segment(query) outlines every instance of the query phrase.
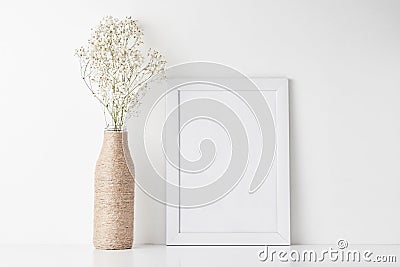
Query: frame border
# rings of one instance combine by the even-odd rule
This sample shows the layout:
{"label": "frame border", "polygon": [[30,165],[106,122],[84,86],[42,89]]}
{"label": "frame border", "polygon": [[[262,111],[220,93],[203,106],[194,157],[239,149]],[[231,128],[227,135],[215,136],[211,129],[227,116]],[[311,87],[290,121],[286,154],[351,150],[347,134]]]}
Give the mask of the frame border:
{"label": "frame border", "polygon": [[[276,91],[276,115],[275,119],[276,135],[277,192],[277,232],[248,233],[180,233],[180,227],[179,208],[168,205],[166,205],[166,245],[290,245],[290,186],[289,121],[289,80],[285,78],[260,78],[248,78],[255,83],[261,91]],[[179,98],[180,90],[176,89],[166,95],[166,117],[168,117],[173,108],[179,106]],[[166,181],[179,185],[179,171],[167,164],[166,165]],[[166,125],[166,135],[177,131],[173,128],[179,123],[179,117],[172,118],[173,123]],[[167,203],[179,203],[179,196],[169,194],[166,192]],[[194,80],[182,78],[180,79],[172,79],[176,82],[183,83]],[[230,78],[220,78],[221,82]],[[179,157],[179,152],[172,155]],[[180,161],[177,157],[175,162]]]}

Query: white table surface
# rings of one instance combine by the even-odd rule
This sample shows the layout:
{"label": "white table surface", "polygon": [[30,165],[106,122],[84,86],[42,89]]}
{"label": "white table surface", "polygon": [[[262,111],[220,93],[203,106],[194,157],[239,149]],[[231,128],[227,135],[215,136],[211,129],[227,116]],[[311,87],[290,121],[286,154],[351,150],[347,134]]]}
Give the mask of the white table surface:
{"label": "white table surface", "polygon": [[[152,266],[156,267],[171,266],[197,266],[201,267],[222,266],[231,266],[229,267],[242,266],[248,267],[257,266],[286,266],[290,265],[301,266],[320,265],[315,263],[297,263],[263,262],[258,259],[258,254],[264,247],[250,246],[202,246],[169,247],[161,245],[150,245],[136,246],[133,250],[113,251],[102,251],[93,249],[92,246],[86,245],[0,245],[0,267],[22,266],[61,267],[65,266],[72,267],[76,266],[93,267],[105,267],[138,266],[143,267]],[[327,261],[322,264],[324,266],[343,266],[398,266],[400,261],[400,245],[350,245],[348,249],[370,250],[374,252],[374,255],[395,255],[397,258],[397,263],[345,263],[331,262]],[[330,247],[337,249],[337,245],[323,245],[313,246],[310,245],[306,246],[276,247],[270,247],[270,248],[302,251],[306,249],[313,249],[319,252]]]}

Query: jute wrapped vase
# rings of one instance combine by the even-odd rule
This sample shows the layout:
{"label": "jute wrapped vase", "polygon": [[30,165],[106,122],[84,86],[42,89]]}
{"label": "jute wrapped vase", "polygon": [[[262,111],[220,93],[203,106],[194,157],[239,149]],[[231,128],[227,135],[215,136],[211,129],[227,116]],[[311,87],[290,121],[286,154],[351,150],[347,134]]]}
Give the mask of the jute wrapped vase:
{"label": "jute wrapped vase", "polygon": [[134,206],[134,166],[131,156],[130,156],[126,131],[105,131],[103,145],[98,159],[96,164],[95,175],[94,223],[94,229],[93,240],[95,248],[99,249],[112,250],[128,249],[132,248],[133,240]]}

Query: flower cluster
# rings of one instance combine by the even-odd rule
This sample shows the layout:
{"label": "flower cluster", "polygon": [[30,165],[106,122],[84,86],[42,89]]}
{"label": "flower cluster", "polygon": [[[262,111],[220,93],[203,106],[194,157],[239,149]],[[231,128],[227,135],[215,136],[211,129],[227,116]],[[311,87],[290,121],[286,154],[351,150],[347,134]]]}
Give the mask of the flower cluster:
{"label": "flower cluster", "polygon": [[80,58],[81,75],[86,85],[92,93],[100,102],[104,106],[105,114],[111,118],[111,125],[106,125],[117,130],[122,130],[127,117],[133,112],[137,111],[138,106],[148,87],[149,83],[157,78],[163,78],[164,76],[166,62],[161,54],[155,50],[149,49],[147,53],[143,53],[141,48],[143,44],[143,31],[139,27],[137,21],[129,17],[120,20],[109,16],[102,19],[99,24],[93,31],[87,46],[76,49],[76,55]]}

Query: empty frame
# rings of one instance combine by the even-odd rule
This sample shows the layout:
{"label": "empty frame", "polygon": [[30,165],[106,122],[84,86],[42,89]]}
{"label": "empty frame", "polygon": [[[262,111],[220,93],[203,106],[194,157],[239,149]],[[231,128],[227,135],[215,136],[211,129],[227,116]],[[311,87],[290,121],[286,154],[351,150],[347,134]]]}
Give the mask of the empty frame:
{"label": "empty frame", "polygon": [[238,79],[220,78],[193,82],[188,79],[172,79],[173,88],[167,93],[166,102],[165,148],[166,156],[166,180],[167,184],[166,195],[167,202],[166,211],[166,245],[290,245],[289,152],[289,125],[288,80],[275,78]]}

